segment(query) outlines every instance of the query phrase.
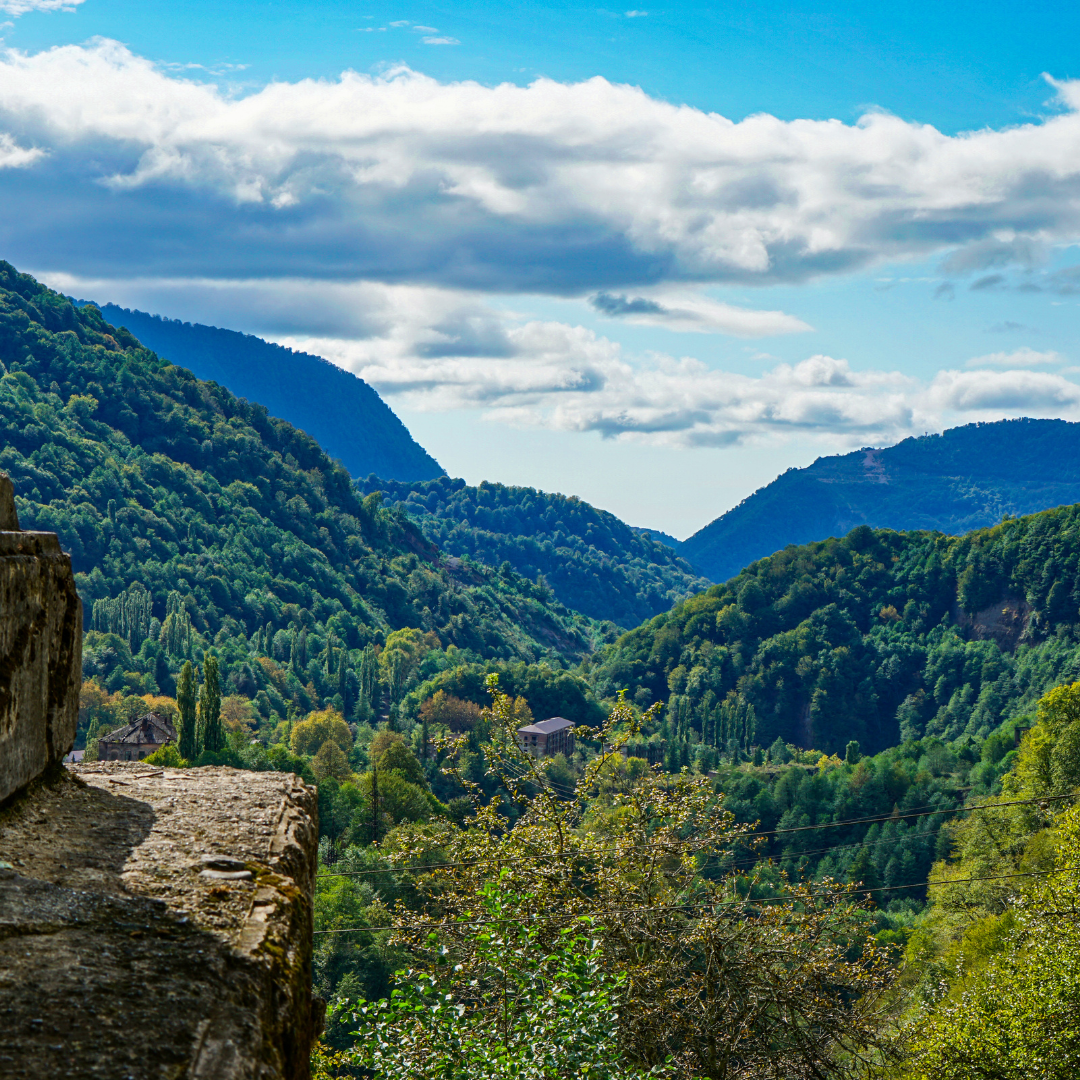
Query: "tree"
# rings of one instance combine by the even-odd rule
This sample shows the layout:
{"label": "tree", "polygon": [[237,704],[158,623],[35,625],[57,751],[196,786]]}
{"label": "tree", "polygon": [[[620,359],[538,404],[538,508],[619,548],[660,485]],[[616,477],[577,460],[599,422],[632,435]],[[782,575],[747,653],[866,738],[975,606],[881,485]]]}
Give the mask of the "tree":
{"label": "tree", "polygon": [[861,760],[860,745],[857,740],[852,740],[847,743],[845,751],[845,762],[849,765],[855,766]]}
{"label": "tree", "polygon": [[483,710],[474,702],[460,698],[440,689],[424,701],[419,710],[423,723],[444,725],[452,732],[458,733],[472,730],[480,719]]}
{"label": "tree", "polygon": [[319,780],[323,780],[331,776],[341,782],[352,778],[352,772],[347,758],[343,751],[332,739],[327,739],[319,749],[312,761],[312,769]]}
{"label": "tree", "polygon": [[[606,969],[599,941],[587,919],[565,930],[549,943],[536,930],[514,923],[500,923],[502,912],[520,910],[521,898],[509,895],[510,885],[498,880],[489,884],[479,899],[481,912],[493,921],[473,934],[470,944],[476,958],[476,984],[466,993],[445,965],[433,973],[397,972],[398,987],[387,1001],[342,1003],[338,1006],[359,1028],[354,1049],[315,1059],[323,1068],[359,1067],[385,1080],[493,1080],[504,1077],[516,1080],[553,1080],[559,1076],[586,1080],[627,1080],[647,1074],[626,1064],[619,1046],[620,1007],[626,995],[626,979]],[[664,1068],[648,1074],[656,1077],[672,1073]],[[316,1080],[331,1074],[317,1070]]]}
{"label": "tree", "polygon": [[201,749],[196,721],[196,691],[192,661],[185,661],[177,683],[177,703],[179,711],[178,732],[179,751],[182,758],[191,762],[197,757]]}
{"label": "tree", "polygon": [[199,698],[199,726],[201,733],[201,749],[217,753],[226,747],[226,736],[221,720],[221,698],[218,660],[209,654],[204,661],[203,682]]}
{"label": "tree", "polygon": [[1072,807],[1058,828],[1057,872],[1038,884],[1026,887],[1027,896],[1017,898],[1012,910],[1013,928],[1002,947],[990,955],[982,966],[949,990],[916,1025],[911,1065],[904,1075],[912,1080],[1071,1080],[1080,1074],[1080,884],[1074,869],[1080,862],[1080,809]]}
{"label": "tree", "polygon": [[313,755],[329,740],[333,740],[346,756],[352,748],[353,741],[351,732],[342,715],[335,710],[329,709],[310,714],[293,728],[290,737],[290,741],[293,751],[300,754]]}
{"label": "tree", "polygon": [[682,1075],[721,1080],[755,1077],[840,1077],[852,1058],[882,1044],[879,1028],[882,993],[892,979],[884,948],[874,941],[866,904],[849,887],[827,881],[808,887],[777,885],[722,869],[744,828],[736,826],[708,779],[646,771],[634,782],[605,791],[604,778],[623,743],[639,734],[639,719],[622,699],[601,729],[578,734],[611,748],[590,761],[572,799],[549,781],[552,759],[533,759],[517,747],[513,700],[496,692],[489,715],[493,740],[484,752],[502,790],[485,802],[478,786],[459,776],[477,806],[467,829],[439,820],[395,831],[393,858],[408,866],[437,856],[440,865],[414,877],[422,906],[395,911],[395,941],[410,949],[414,968],[433,973],[449,961],[447,993],[461,1001],[483,982],[487,959],[476,943],[486,922],[476,903],[495,879],[502,883],[499,924],[527,926],[547,948],[583,919],[590,920],[602,972],[625,981],[627,996],[619,1024],[618,1047],[632,1068],[649,1069],[672,1059]]}

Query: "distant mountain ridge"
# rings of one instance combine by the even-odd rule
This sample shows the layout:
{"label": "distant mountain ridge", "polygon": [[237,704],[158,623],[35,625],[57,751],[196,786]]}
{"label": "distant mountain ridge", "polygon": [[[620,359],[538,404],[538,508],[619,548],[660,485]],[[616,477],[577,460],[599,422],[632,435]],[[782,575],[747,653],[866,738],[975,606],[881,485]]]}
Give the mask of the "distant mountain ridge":
{"label": "distant mountain ridge", "polygon": [[445,473],[436,460],[414,440],[406,427],[368,383],[320,357],[292,350],[239,332],[206,325],[188,323],[110,304],[98,306],[104,318],[113,325],[126,327],[141,343],[164,358],[193,372],[198,378],[225,386],[235,395],[265,406],[271,415],[280,417],[312,436],[330,456],[339,460],[357,480],[372,473],[403,481],[432,479]]}
{"label": "distant mountain ridge", "polygon": [[910,438],[885,449],[866,448],[846,454],[820,458],[807,468],[789,470],[687,539],[677,551],[711,580],[726,581],[754,561],[791,545],[842,536],[860,524],[897,530],[927,529],[955,535],[995,524],[1005,516],[1018,516],[1080,501],[1080,424],[1067,421],[1022,419],[965,425],[940,434]]}

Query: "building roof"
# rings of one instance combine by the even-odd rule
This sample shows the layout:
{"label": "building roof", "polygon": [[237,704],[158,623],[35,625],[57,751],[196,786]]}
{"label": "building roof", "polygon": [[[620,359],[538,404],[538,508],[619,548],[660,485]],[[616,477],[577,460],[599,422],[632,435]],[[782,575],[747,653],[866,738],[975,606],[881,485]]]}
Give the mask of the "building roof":
{"label": "building roof", "polygon": [[548,735],[574,726],[573,722],[561,717],[553,717],[518,729],[518,734],[543,734]]}
{"label": "building roof", "polygon": [[176,741],[176,732],[172,724],[162,715],[151,712],[133,720],[128,724],[105,735],[99,736],[99,741],[135,745],[151,743],[163,744],[169,741]]}

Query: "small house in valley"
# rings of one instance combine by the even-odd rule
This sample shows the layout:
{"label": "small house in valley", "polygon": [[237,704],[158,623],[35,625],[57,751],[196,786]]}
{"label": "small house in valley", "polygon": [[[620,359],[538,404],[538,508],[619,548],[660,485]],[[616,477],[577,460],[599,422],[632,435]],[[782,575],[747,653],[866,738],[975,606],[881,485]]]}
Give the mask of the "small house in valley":
{"label": "small house in valley", "polygon": [[177,739],[176,731],[168,719],[157,713],[151,712],[135,719],[125,726],[98,738],[98,760],[107,761],[134,761],[141,760],[161,747],[169,743],[175,743]]}
{"label": "small house in valley", "polygon": [[528,753],[535,757],[552,756],[560,752],[569,758],[574,752],[573,722],[561,717],[554,717],[546,720],[519,728],[517,733],[519,746]]}

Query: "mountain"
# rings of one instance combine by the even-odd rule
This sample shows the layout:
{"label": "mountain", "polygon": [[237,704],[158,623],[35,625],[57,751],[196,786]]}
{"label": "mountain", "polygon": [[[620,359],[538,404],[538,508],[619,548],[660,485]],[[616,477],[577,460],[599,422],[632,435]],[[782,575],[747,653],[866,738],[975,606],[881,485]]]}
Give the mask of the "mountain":
{"label": "mountain", "polygon": [[331,703],[356,715],[373,684],[363,672],[376,665],[385,697],[366,702],[371,709],[390,705],[443,668],[480,661],[547,665],[556,673],[591,650],[600,639],[596,625],[553,599],[547,587],[519,576],[445,558],[403,514],[382,506],[379,494],[362,498],[345,470],[329,458],[309,434],[146,350],[130,332],[110,326],[92,304],[77,309],[66,298],[0,261],[0,470],[11,475],[23,528],[55,531],[70,554],[90,627],[84,642],[84,675],[109,692],[172,693],[182,662],[218,655],[225,692],[256,701],[263,721],[275,722]]}
{"label": "mountain", "polygon": [[845,534],[858,524],[899,530],[930,529],[954,535],[993,524],[1006,515],[1015,516],[1080,501],[1080,424],[1056,420],[1020,419],[962,426],[940,434],[911,438],[886,449],[865,448],[848,454],[820,458],[805,469],[791,469],[688,538],[677,550],[701,572],[716,582],[726,580],[748,564],[790,545]]}
{"label": "mountain", "polygon": [[280,417],[311,435],[331,457],[340,460],[355,478],[375,474],[405,481],[431,479],[444,473],[440,465],[415,441],[401,421],[366,382],[319,357],[272,344],[257,337],[215,327],[188,323],[107,304],[98,309],[109,323],[126,328],[147,348],[194,373],[199,379],[217,382],[235,395],[263,405],[271,415]]}
{"label": "mountain", "polygon": [[788,547],[745,568],[740,574],[676,605],[581,662],[600,699],[611,699],[624,687],[637,704],[666,701],[663,738],[724,748],[734,736],[745,745],[768,746],[778,738],[801,747],[842,753],[851,739],[871,753],[924,735],[950,740],[983,738],[999,724],[1023,714],[1046,689],[1080,677],[1080,504],[1013,519],[957,537],[927,531],[897,532],[859,525],[844,538]]}
{"label": "mountain", "polygon": [[507,563],[515,572],[534,580],[542,576],[560,602],[592,618],[629,628],[671,607],[673,603],[709,585],[669,546],[576,497],[486,482],[471,488],[463,480],[444,477],[419,483],[397,483],[371,477],[361,485],[364,492],[384,491],[388,501],[400,506],[420,526],[425,537],[451,556],[466,557],[493,567]]}

